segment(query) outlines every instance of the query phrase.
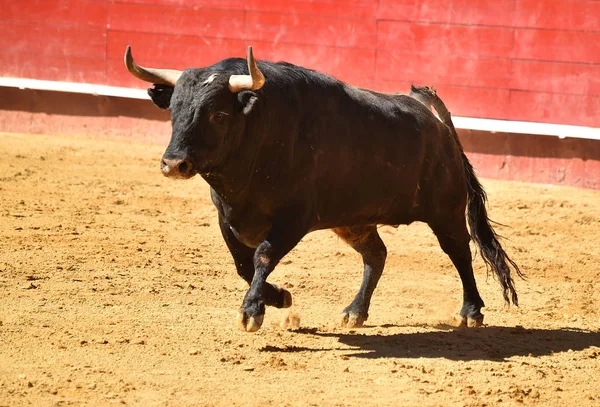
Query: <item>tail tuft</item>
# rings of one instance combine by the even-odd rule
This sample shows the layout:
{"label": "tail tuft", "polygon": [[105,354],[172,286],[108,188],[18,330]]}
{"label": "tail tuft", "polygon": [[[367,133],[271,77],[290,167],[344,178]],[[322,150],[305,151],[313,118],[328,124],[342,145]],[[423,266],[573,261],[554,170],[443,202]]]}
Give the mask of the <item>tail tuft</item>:
{"label": "tail tuft", "polygon": [[468,192],[467,211],[467,219],[473,241],[477,244],[485,264],[493,270],[503,289],[503,295],[506,302],[509,304],[511,299],[513,304],[518,306],[518,297],[514,285],[514,281],[511,275],[511,266],[519,277],[523,278],[524,276],[517,264],[509,257],[499,242],[497,234],[493,228],[487,213],[486,206],[487,196],[482,186],[476,177],[472,166],[466,156],[462,153],[467,179]]}

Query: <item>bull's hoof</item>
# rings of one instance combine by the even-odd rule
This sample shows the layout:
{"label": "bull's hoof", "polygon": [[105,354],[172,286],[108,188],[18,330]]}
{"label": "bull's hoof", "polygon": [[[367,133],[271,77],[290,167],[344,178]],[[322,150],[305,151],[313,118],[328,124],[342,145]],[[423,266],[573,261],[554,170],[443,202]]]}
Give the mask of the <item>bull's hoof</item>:
{"label": "bull's hoof", "polygon": [[479,315],[473,317],[469,317],[467,322],[468,326],[468,327],[472,327],[477,328],[483,326],[483,321],[484,317],[483,314],[479,314]]}
{"label": "bull's hoof", "polygon": [[478,328],[482,326],[483,326],[483,321],[484,317],[482,313],[472,317],[462,317],[461,321],[458,327],[458,328],[462,329],[471,328]]}
{"label": "bull's hoof", "polygon": [[288,308],[292,306],[292,297],[291,293],[287,290],[276,285],[277,284],[272,284],[273,288],[276,290],[277,294],[273,296],[268,300],[267,305],[275,306],[277,308]]}
{"label": "bull's hoof", "polygon": [[291,293],[285,289],[282,288],[280,289],[283,297],[283,303],[282,308],[290,308],[292,305],[293,304],[292,297]]}
{"label": "bull's hoof", "polygon": [[264,319],[264,314],[258,315],[252,315],[250,316],[242,310],[240,310],[237,315],[237,323],[238,327],[241,331],[250,332],[254,332],[258,331],[261,327],[263,323]]}
{"label": "bull's hoof", "polygon": [[255,332],[259,330],[264,320],[265,309],[265,305],[263,301],[259,299],[246,298],[238,313],[237,320],[239,329],[246,332]]}
{"label": "bull's hoof", "polygon": [[344,311],[342,314],[341,323],[342,328],[357,328],[362,327],[364,323],[367,319],[367,317],[361,315],[356,313]]}

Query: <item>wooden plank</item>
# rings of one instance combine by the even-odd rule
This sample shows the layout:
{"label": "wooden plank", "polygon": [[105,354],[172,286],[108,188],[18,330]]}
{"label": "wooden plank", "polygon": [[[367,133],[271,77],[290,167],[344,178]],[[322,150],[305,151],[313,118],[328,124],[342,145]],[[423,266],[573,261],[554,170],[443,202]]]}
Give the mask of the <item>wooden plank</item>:
{"label": "wooden plank", "polygon": [[20,52],[33,54],[54,55],[62,57],[69,56],[78,56],[92,58],[104,58],[106,47],[106,35],[104,30],[98,30],[61,27],[55,27],[22,23],[12,23],[0,22],[0,30],[3,34],[0,38],[0,51],[14,53]]}
{"label": "wooden plank", "polygon": [[221,9],[240,10],[244,10],[247,8],[245,1],[237,0],[195,0],[192,2],[188,0],[109,0],[110,3],[136,4],[147,5],[157,5],[171,7],[186,8],[198,10],[199,9]]}
{"label": "wooden plank", "polygon": [[600,63],[600,32],[555,31],[539,29],[523,29],[517,28],[515,31],[515,43],[513,56],[517,59],[521,59],[555,61]]}
{"label": "wooden plank", "polygon": [[344,47],[352,47],[371,48],[375,42],[376,36],[376,21],[361,21],[319,16],[299,15],[293,15],[270,13],[248,12],[246,16],[246,39],[251,40],[267,41],[275,43],[311,44]]}
{"label": "wooden plank", "polygon": [[377,20],[391,20],[418,22],[449,23],[451,20],[451,9],[447,0],[379,0],[379,6],[377,16]]}
{"label": "wooden plank", "polygon": [[111,3],[137,4],[156,5],[194,9],[216,9],[239,10],[267,12],[286,14],[307,14],[319,16],[328,16],[349,18],[356,19],[365,19],[363,18],[375,19],[377,8],[377,2],[370,0],[291,0],[287,1],[269,0],[196,0],[192,2],[188,0],[110,0]]}
{"label": "wooden plank", "polygon": [[585,126],[600,127],[600,96],[577,95],[544,93],[512,90],[510,97],[510,118],[514,120],[520,120],[535,121],[565,124],[575,124]]}
{"label": "wooden plank", "polygon": [[43,25],[49,25],[61,27],[93,28],[98,29],[105,29],[106,25],[106,18],[107,6],[106,1],[74,0],[29,0],[25,1],[11,1],[3,2],[2,13],[0,13],[0,21],[25,22]]}
{"label": "wooden plank", "polygon": [[105,62],[103,58],[89,58],[65,55],[59,58],[52,55],[46,55],[38,53],[31,53],[11,52],[13,53],[0,52],[0,76],[9,77],[27,78],[58,81],[64,81],[86,83],[103,84],[105,80]]}
{"label": "wooden plank", "polygon": [[309,15],[321,17],[332,17],[352,19],[362,19],[375,20],[377,13],[377,1],[345,1],[341,0],[325,1],[287,0],[289,1],[273,0],[249,0],[245,3],[247,11],[266,12],[296,15]]}
{"label": "wooden plank", "polygon": [[515,0],[454,0],[450,3],[446,0],[380,0],[377,16],[378,20],[388,20],[435,23],[449,23],[469,25],[508,26],[512,24]]}
{"label": "wooden plank", "polygon": [[517,27],[524,27],[554,29],[585,31],[600,31],[600,1],[587,1],[573,0],[569,1],[561,0],[516,0],[514,24]]}
{"label": "wooden plank", "polygon": [[436,87],[438,94],[447,105],[453,115],[473,117],[482,117],[496,119],[507,119],[511,118],[509,113],[508,104],[510,93],[508,89],[480,88],[440,85]]}
{"label": "wooden plank", "polygon": [[379,79],[396,81],[429,82],[438,84],[479,87],[496,87],[500,88],[507,87],[510,78],[511,64],[510,59],[482,58],[467,56],[459,56],[420,54],[398,51],[385,51],[379,50],[377,56],[375,77]]}
{"label": "wooden plank", "polygon": [[514,89],[558,93],[584,94],[593,95],[600,95],[600,65],[556,62],[513,60],[510,87]]}
{"label": "wooden plank", "polygon": [[[498,26],[512,26],[514,15],[515,0],[452,0],[452,4],[450,8],[451,22],[457,24],[479,25]],[[448,7],[447,2],[444,6]]]}
{"label": "wooden plank", "polygon": [[469,26],[443,25],[381,21],[378,28],[377,48],[385,50],[396,50],[401,49],[407,52],[426,53],[440,55],[460,55],[498,57],[510,57],[512,53],[513,35],[511,28],[497,27]]}
{"label": "wooden plank", "polygon": [[117,3],[108,5],[109,19],[109,29],[114,31],[143,32],[186,35],[217,38],[244,38],[244,11],[208,9],[195,9],[166,6],[160,6],[141,4],[126,4]]}

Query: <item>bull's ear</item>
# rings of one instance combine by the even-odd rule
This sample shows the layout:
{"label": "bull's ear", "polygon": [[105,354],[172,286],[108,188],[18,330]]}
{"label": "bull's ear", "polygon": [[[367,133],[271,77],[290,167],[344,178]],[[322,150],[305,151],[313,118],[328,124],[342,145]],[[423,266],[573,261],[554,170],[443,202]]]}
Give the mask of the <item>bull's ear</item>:
{"label": "bull's ear", "polygon": [[243,91],[238,94],[238,100],[242,107],[244,115],[249,115],[252,110],[257,103],[258,99],[255,92],[251,91]]}
{"label": "bull's ear", "polygon": [[151,98],[155,105],[162,109],[169,109],[170,103],[174,88],[166,85],[154,84],[154,87],[148,89],[148,94]]}

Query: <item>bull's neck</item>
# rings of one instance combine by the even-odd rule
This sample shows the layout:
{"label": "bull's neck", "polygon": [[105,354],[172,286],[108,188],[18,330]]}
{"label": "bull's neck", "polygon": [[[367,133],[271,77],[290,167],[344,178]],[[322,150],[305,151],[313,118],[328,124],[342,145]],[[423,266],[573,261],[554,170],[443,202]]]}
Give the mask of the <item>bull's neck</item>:
{"label": "bull's neck", "polygon": [[286,157],[291,157],[287,150],[291,147],[278,140],[272,140],[268,138],[257,138],[246,137],[247,142],[235,149],[233,154],[221,161],[217,167],[202,176],[221,197],[230,205],[244,204],[250,200],[256,201],[266,199],[273,194],[277,194],[279,184],[285,182],[287,171],[290,167],[290,163],[286,161]]}
{"label": "bull's neck", "polygon": [[209,172],[201,174],[202,178],[215,190],[222,199],[230,205],[234,205],[246,199],[249,192],[252,172],[238,161],[237,165],[224,165],[214,169]]}

